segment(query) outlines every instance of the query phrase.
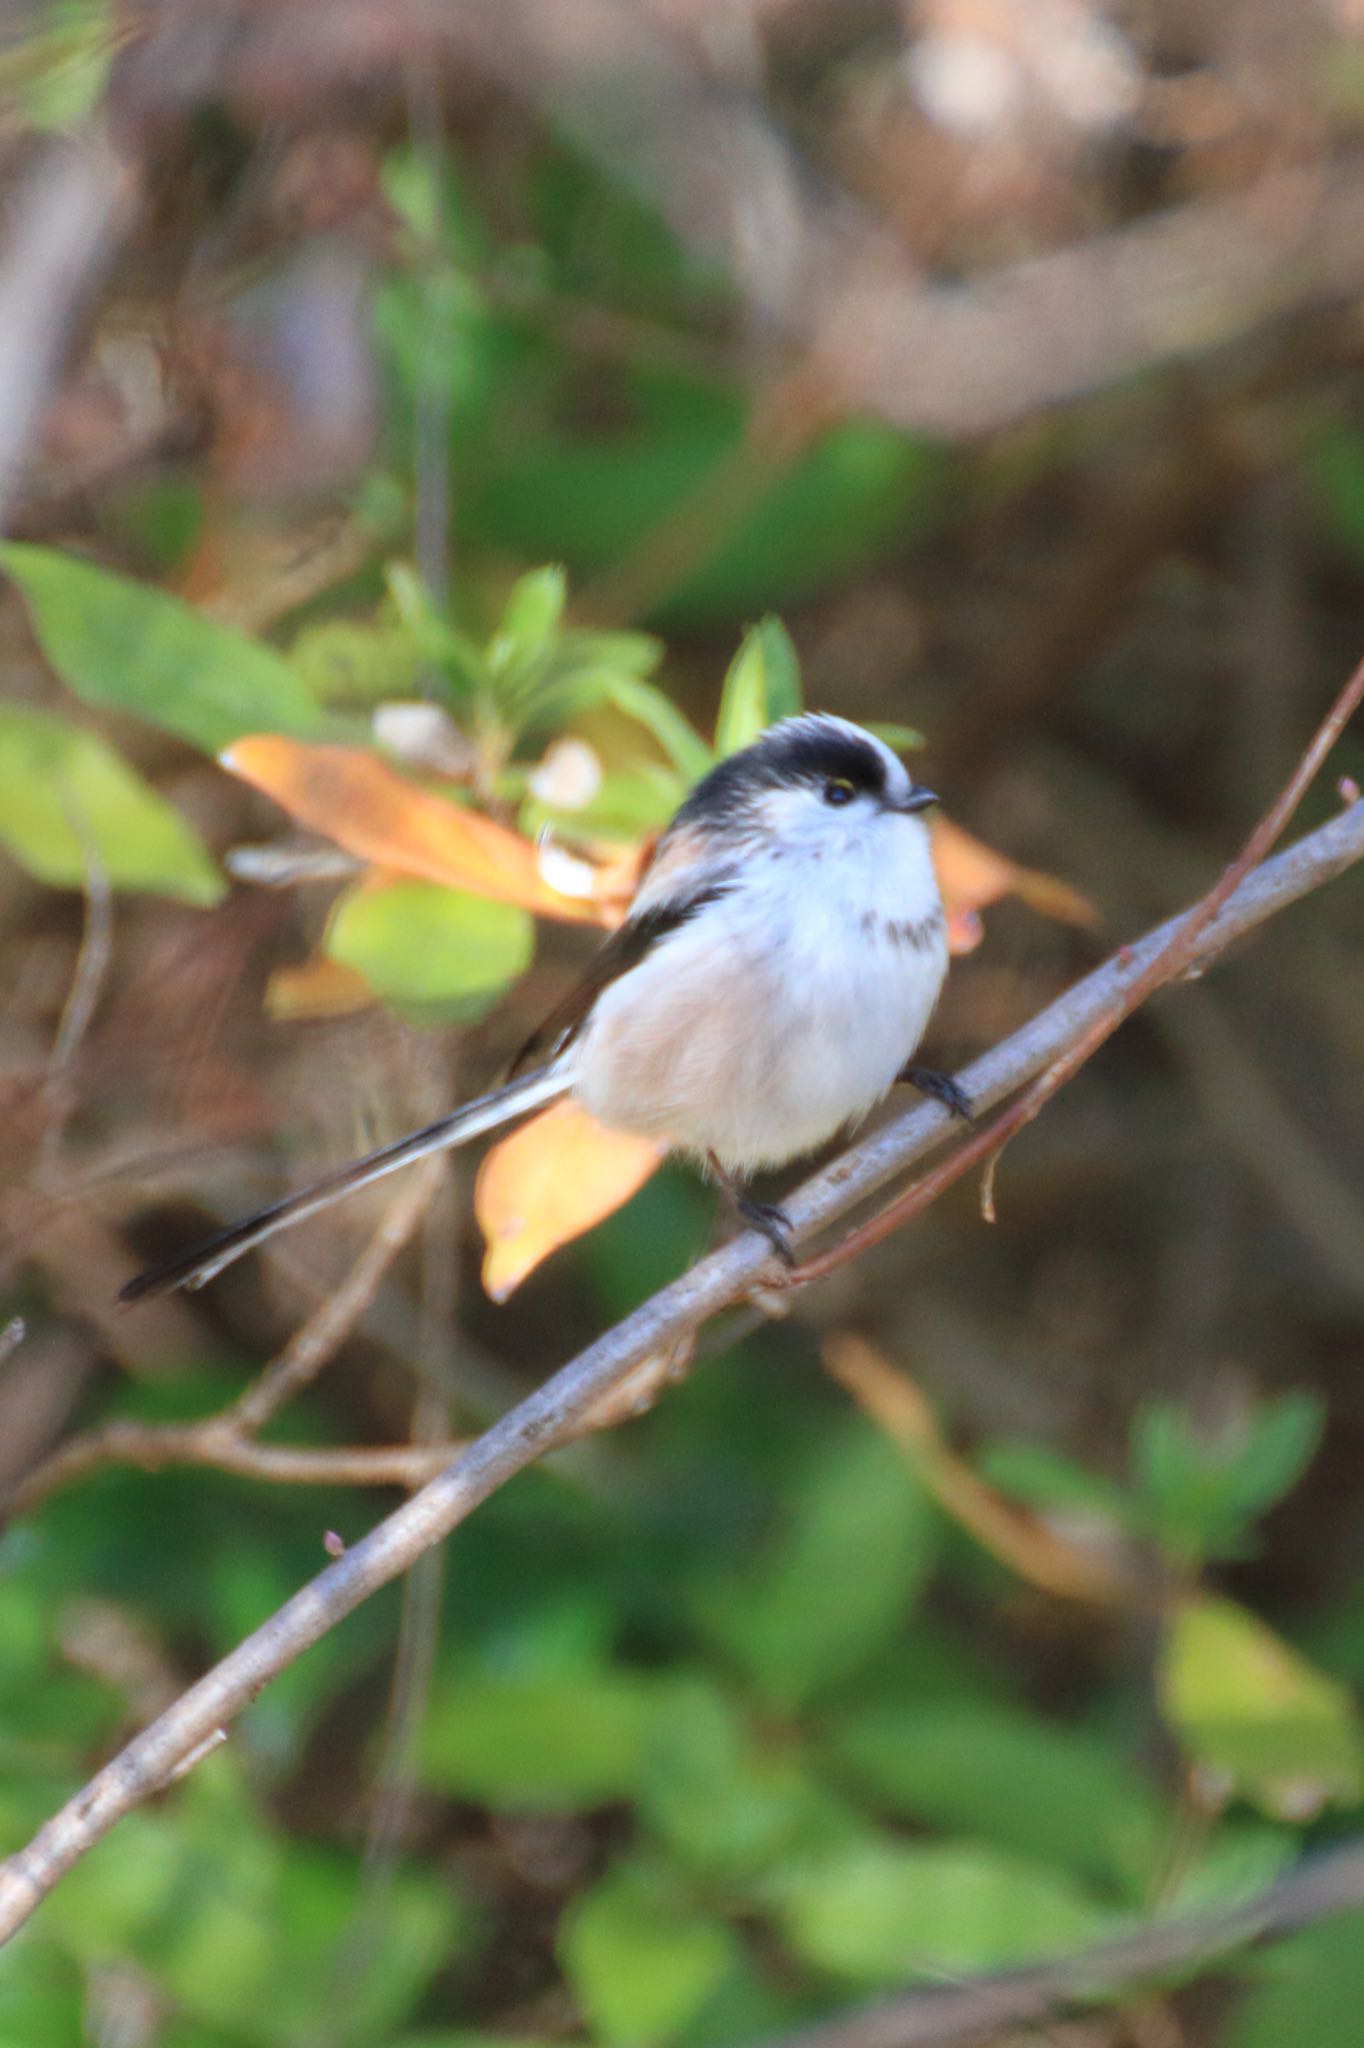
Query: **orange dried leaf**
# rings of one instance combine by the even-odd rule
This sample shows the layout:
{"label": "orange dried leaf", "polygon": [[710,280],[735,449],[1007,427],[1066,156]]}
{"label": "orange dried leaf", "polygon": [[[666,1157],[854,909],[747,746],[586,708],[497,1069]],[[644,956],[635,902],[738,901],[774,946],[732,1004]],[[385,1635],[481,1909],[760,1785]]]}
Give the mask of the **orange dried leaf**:
{"label": "orange dried leaf", "polygon": [[651,1140],[607,1130],[572,1101],[557,1102],[491,1149],[480,1166],[475,1189],[475,1213],[487,1245],[482,1274],[485,1291],[494,1301],[504,1301],[546,1256],[604,1219],[629,1199],[660,1165],[665,1149]]}
{"label": "orange dried leaf", "polygon": [[266,1013],[279,1022],[345,1016],[375,1004],[374,992],[358,973],[337,961],[320,956],[297,966],[280,968],[272,974],[265,994]]}
{"label": "orange dried leaf", "polygon": [[360,748],[302,743],[274,735],[251,735],[235,741],[220,757],[223,766],[270,796],[298,820],[364,860],[401,873],[515,904],[540,915],[568,921],[613,925],[621,915],[615,895],[601,891],[591,866],[564,854],[554,868],[555,882],[546,879],[546,859],[531,841],[479,813],[423,791],[402,778],[376,756]]}
{"label": "orange dried leaf", "polygon": [[934,862],[948,917],[949,945],[954,953],[970,952],[980,941],[983,929],[978,913],[1008,894],[1015,894],[1043,915],[1090,929],[1101,921],[1094,905],[1083,894],[1052,875],[1022,867],[964,831],[945,817],[938,817],[933,830]]}

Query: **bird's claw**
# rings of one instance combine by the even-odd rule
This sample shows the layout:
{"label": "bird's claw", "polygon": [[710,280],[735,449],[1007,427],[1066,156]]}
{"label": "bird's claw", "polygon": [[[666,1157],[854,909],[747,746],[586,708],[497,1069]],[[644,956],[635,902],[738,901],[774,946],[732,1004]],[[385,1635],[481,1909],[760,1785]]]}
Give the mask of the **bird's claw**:
{"label": "bird's claw", "polygon": [[736,1201],[736,1207],[741,1218],[764,1236],[781,1262],[789,1269],[795,1267],[796,1259],[790,1240],[791,1226],[790,1220],[779,1206],[760,1202],[746,1196],[740,1196]]}
{"label": "bird's claw", "polygon": [[903,1068],[898,1077],[900,1081],[913,1086],[922,1094],[940,1103],[955,1117],[967,1123],[974,1122],[971,1100],[955,1078],[938,1070],[910,1064]]}

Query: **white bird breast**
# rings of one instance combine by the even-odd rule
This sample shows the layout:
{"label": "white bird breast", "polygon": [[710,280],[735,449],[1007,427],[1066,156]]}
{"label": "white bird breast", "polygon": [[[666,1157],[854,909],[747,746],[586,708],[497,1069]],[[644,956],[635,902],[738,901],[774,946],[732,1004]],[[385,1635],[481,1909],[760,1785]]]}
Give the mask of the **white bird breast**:
{"label": "white bird breast", "polygon": [[742,1175],[807,1154],[866,1113],[886,1094],[920,1042],[948,967],[945,924],[925,823],[916,815],[884,812],[829,824],[819,838],[764,846],[747,856],[738,883],[666,938],[599,997],[575,1049],[573,1094],[602,1123],[662,1139],[678,1150],[715,1156],[727,1171]]}

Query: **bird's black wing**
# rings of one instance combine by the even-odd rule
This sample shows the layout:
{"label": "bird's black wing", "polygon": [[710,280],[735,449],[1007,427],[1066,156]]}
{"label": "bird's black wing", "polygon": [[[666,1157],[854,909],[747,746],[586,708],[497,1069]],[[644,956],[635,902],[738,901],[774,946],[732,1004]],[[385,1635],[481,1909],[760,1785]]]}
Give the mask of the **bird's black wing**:
{"label": "bird's black wing", "polygon": [[730,881],[722,879],[692,893],[634,914],[602,944],[575,984],[551,1010],[517,1052],[508,1070],[509,1077],[517,1075],[533,1058],[554,1058],[571,1044],[603,989],[640,964],[660,941],[691,920],[697,912],[726,893]]}

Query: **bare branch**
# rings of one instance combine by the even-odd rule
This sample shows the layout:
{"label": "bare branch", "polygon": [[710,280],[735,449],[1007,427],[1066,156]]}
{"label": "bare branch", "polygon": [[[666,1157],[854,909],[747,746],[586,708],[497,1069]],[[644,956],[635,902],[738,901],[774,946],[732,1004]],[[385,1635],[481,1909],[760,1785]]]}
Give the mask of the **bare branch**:
{"label": "bare branch", "polygon": [[315,1378],[368,1307],[388,1266],[415,1230],[429,1206],[448,1161],[437,1157],[421,1163],[390,1203],[378,1229],[341,1284],[323,1300],[279,1356],[241,1396],[224,1418],[235,1430],[248,1436],[261,1428],[291,1398]]}
{"label": "bare branch", "polygon": [[[191,1753],[239,1714],[280,1671],[451,1530],[512,1476],[579,1431],[585,1418],[647,1360],[679,1344],[719,1310],[747,1295],[767,1272],[771,1253],[764,1238],[748,1232],[715,1252],[623,1320],[475,1441],[440,1475],[315,1578],[137,1737],[0,1869],[0,1940],[14,1932],[65,1873],[127,1812],[167,1783]],[[1102,1019],[1188,925],[1186,913],[1121,952],[965,1072],[963,1079],[982,1111],[1054,1063]],[[1364,802],[1357,803],[1246,878],[1198,936],[1187,969],[1198,972],[1276,912],[1339,875],[1364,855]],[[842,1216],[948,1135],[949,1113],[929,1102],[849,1150],[785,1203],[798,1239]]]}
{"label": "bare branch", "polygon": [[4,525],[20,471],[29,452],[36,426],[77,322],[111,264],[133,213],[134,180],[129,168],[102,138],[92,136],[73,143],[55,142],[35,159],[15,201],[8,243],[0,259],[0,530]]}
{"label": "bare branch", "polygon": [[73,1438],[40,1462],[0,1502],[6,1520],[31,1513],[54,1492],[108,1464],[135,1464],[151,1470],[174,1464],[198,1465],[281,1483],[322,1483],[423,1485],[447,1465],[459,1446],[400,1445],[389,1447],[304,1448],[258,1445],[254,1434],[322,1370],[367,1309],[387,1269],[428,1208],[447,1162],[432,1158],[413,1173],[392,1198],[375,1233],[342,1282],[324,1297],[284,1349],[226,1410],[191,1423],[165,1425],[118,1421]]}

